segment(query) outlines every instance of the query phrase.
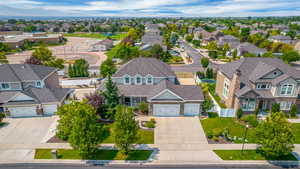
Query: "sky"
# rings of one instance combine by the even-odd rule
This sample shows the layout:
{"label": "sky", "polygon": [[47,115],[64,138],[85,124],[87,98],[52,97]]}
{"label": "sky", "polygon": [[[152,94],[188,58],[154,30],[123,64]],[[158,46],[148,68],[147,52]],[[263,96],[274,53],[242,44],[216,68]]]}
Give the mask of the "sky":
{"label": "sky", "polygon": [[300,16],[300,0],[0,0],[0,16],[106,16],[129,17],[158,17],[162,16],[169,17],[235,17],[258,16]]}

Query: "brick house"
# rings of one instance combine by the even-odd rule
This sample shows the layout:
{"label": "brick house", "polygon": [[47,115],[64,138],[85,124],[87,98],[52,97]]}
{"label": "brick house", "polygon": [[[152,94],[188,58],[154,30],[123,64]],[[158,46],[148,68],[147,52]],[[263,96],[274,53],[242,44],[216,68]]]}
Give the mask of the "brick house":
{"label": "brick house", "polygon": [[239,60],[222,65],[218,69],[217,77],[216,94],[219,95],[222,100],[228,108],[233,108],[236,110],[240,108],[244,111],[249,113],[255,111],[257,108],[265,112],[270,109],[274,103],[279,103],[282,111],[289,111],[292,104],[299,104],[300,75],[300,71],[293,68],[279,59],[269,58],[244,58]]}

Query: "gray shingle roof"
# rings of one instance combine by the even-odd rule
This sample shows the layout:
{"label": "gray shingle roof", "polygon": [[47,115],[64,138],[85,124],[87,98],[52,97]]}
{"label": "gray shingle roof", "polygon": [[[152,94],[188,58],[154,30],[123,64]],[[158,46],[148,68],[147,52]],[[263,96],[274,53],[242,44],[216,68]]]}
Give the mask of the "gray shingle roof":
{"label": "gray shingle roof", "polygon": [[58,69],[50,67],[40,65],[22,64],[3,64],[5,65],[0,65],[0,81],[3,82],[11,82],[30,81],[41,80]]}
{"label": "gray shingle roof", "polygon": [[131,76],[135,76],[135,75],[139,74],[143,76],[150,74],[155,77],[165,77],[176,76],[169,65],[157,59],[151,58],[145,58],[141,57],[132,60],[120,67],[120,69],[112,76],[115,77],[121,77],[127,74]]}

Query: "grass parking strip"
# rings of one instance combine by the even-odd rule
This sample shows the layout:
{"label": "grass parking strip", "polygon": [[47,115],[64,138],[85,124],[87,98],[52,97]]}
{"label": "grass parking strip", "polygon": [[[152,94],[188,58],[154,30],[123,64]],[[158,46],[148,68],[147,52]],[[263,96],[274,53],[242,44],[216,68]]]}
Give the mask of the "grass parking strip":
{"label": "grass parking strip", "polygon": [[279,158],[269,158],[264,156],[260,151],[256,150],[244,150],[243,152],[240,150],[214,150],[214,151],[221,159],[226,160],[272,160],[293,161],[297,161],[296,157],[294,155],[290,154],[286,156],[283,156]]}
{"label": "grass parking strip", "polygon": [[[118,150],[98,150],[88,159],[91,160],[148,160],[153,151],[151,150],[132,150],[127,156],[123,154]],[[77,150],[67,149],[57,149],[57,158],[60,159],[68,159],[70,160],[83,159]],[[35,159],[53,159],[51,153],[51,149],[36,149],[35,155]]]}

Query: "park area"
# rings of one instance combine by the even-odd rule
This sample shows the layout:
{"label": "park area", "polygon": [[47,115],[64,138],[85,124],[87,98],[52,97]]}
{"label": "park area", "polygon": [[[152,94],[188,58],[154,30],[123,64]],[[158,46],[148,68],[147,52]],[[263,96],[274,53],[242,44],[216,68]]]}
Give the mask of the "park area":
{"label": "park area", "polygon": [[108,38],[114,40],[121,40],[127,36],[127,33],[113,33],[115,34],[107,33],[68,33],[63,35],[66,37],[76,37],[87,38],[91,38],[100,39],[100,40]]}

